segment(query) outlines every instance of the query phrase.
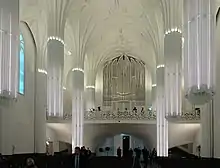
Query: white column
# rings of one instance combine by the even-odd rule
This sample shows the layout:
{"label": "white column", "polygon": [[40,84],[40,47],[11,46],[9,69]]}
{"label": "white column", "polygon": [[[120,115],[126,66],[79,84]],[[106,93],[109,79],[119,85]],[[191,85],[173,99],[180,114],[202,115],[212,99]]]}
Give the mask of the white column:
{"label": "white column", "polygon": [[91,86],[86,86],[86,94],[85,92],[86,96],[86,110],[89,110],[95,108],[95,86],[93,85],[89,85]]}
{"label": "white column", "polygon": [[145,107],[146,110],[150,107],[152,106],[152,97],[151,99],[152,93],[152,77],[151,73],[147,68],[145,65],[145,105],[146,109]]}
{"label": "white column", "polygon": [[35,152],[38,153],[45,153],[46,151],[46,116],[47,106],[46,102],[47,96],[47,75],[44,73],[36,72],[36,80],[35,85],[36,89],[35,94],[36,92],[35,99],[35,114],[34,118],[35,122],[34,130],[35,146]]}
{"label": "white column", "polygon": [[72,74],[72,83],[73,87],[72,94],[72,149],[73,149],[77,146],[81,147],[82,145],[83,147],[83,137],[84,113],[84,72],[82,69],[78,68],[74,68]]}
{"label": "white column", "polygon": [[47,93],[48,115],[51,116],[55,116],[62,117],[63,115],[63,78],[64,58],[64,44],[63,40],[62,40],[57,37],[51,37],[48,39],[47,50],[47,60],[48,58],[47,67]]}
{"label": "white column", "polygon": [[185,13],[184,28],[183,34],[184,32],[184,84],[186,95],[189,101],[193,104],[202,105],[210,101],[215,91],[215,63],[215,31],[216,27],[215,16],[215,0],[184,0]]}
{"label": "white column", "polygon": [[214,153],[213,148],[212,123],[212,111],[209,107],[210,102],[215,92],[215,58],[215,28],[216,30],[215,11],[216,7],[215,0],[185,0],[184,7],[185,7],[184,34],[184,83],[186,95],[189,101],[193,104],[200,105],[205,105],[202,107],[201,118],[202,137],[201,152],[202,156],[209,157],[213,157]]}
{"label": "white column", "polygon": [[201,156],[204,157],[211,157],[212,155],[212,144],[211,146],[212,140],[212,128],[211,123],[212,125],[211,116],[211,103],[208,103],[208,104],[201,106],[200,105],[201,122],[201,135],[202,133],[201,140]]}
{"label": "white column", "polygon": [[0,3],[0,92],[1,96],[9,98],[16,98],[17,96],[17,91],[18,83],[17,81],[18,71],[19,39],[20,28],[19,27],[19,0],[1,0]]}
{"label": "white column", "polygon": [[164,84],[164,65],[159,65],[158,64],[156,73],[157,77],[157,100],[156,104],[157,118],[157,155],[160,156],[168,156],[168,123],[165,117],[165,103]]}
{"label": "white column", "polygon": [[182,106],[182,94],[181,96],[182,88],[182,79],[181,72],[182,66],[181,62],[182,48],[182,34],[176,31],[165,35],[164,44],[164,48],[165,68],[165,89],[166,109],[166,115],[181,115]]}
{"label": "white column", "polygon": [[95,70],[91,69],[87,69],[86,72],[85,77],[86,75],[86,81],[85,92],[86,110],[91,110],[89,109],[95,108],[95,80],[96,74]]}
{"label": "white column", "polygon": [[151,85],[152,89],[151,93],[152,93],[151,97],[152,101],[151,99],[152,105],[152,110],[155,111],[156,111],[156,91],[157,87],[156,80],[156,71],[154,71],[151,76],[152,76],[152,87]]}
{"label": "white column", "polygon": [[[220,75],[216,75],[216,93],[214,97],[214,157],[216,158],[220,158],[220,128],[220,111],[219,113],[220,105],[219,101],[220,99]],[[216,60],[216,72],[220,72],[220,47],[217,47],[216,50],[216,55],[217,53]],[[219,37],[220,31],[220,22],[219,17],[218,22],[216,29],[216,44],[220,44],[220,35]]]}
{"label": "white column", "polygon": [[101,68],[97,70],[97,73],[95,83],[95,88],[96,86],[95,91],[95,103],[96,107],[101,106],[102,106],[103,102],[103,67],[101,67]]}

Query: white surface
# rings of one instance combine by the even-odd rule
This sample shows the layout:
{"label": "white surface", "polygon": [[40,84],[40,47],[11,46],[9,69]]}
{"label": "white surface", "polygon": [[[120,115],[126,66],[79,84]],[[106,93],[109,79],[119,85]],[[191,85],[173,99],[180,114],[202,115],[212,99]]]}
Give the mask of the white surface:
{"label": "white surface", "polygon": [[34,62],[35,58],[35,50],[31,36],[25,24],[21,23],[20,25],[22,34],[23,34],[25,42],[25,95],[18,95],[17,102],[14,102],[8,106],[0,105],[1,110],[0,113],[0,153],[5,154],[12,154],[12,145],[16,146],[15,147],[15,153],[33,153],[34,151],[34,112],[34,92],[35,80],[34,82],[35,70]]}

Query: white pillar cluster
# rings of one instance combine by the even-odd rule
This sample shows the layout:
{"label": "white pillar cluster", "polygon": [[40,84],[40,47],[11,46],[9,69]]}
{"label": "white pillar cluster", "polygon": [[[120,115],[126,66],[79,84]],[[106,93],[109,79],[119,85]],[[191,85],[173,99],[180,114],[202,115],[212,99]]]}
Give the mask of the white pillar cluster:
{"label": "white pillar cluster", "polygon": [[18,78],[18,66],[19,36],[20,32],[19,25],[19,0],[1,0],[0,5],[0,96],[6,97],[9,98],[16,98],[17,96]]}
{"label": "white pillar cluster", "polygon": [[156,77],[157,75],[157,85],[156,94],[157,98],[156,101],[157,119],[157,155],[160,156],[168,156],[168,122],[165,117],[165,96],[164,72],[164,65],[162,64],[157,66]]}
{"label": "white pillar cluster", "polygon": [[89,110],[95,108],[95,80],[96,74],[95,70],[91,69],[87,70],[86,71],[86,75],[85,73],[86,79],[85,94],[86,95],[85,99],[86,103],[86,110]]}
{"label": "white pillar cluster", "polygon": [[152,77],[152,84],[151,88],[152,86],[152,92],[151,90],[152,95],[151,95],[152,109],[154,111],[156,111],[156,90],[157,86],[156,81],[156,71],[154,71],[154,73],[153,71],[151,75]]}
{"label": "white pillar cluster", "polygon": [[48,0],[48,7],[47,11],[48,17],[47,19],[48,23],[47,32],[48,36],[47,43],[47,77],[48,75],[47,82],[47,96],[48,114],[49,116],[62,117],[63,115],[63,80],[64,58],[64,46],[65,48],[64,35],[65,25],[69,10],[70,10],[71,2],[70,0]]}
{"label": "white pillar cluster", "polygon": [[47,89],[48,115],[51,116],[62,117],[63,115],[63,78],[64,58],[64,45],[63,41],[58,38],[49,38],[47,45],[47,72]]}
{"label": "white pillar cluster", "polygon": [[84,72],[82,68],[73,68],[72,71],[72,89],[73,87],[72,94],[72,149],[73,149],[77,146],[83,146],[83,137],[84,113]]}
{"label": "white pillar cluster", "polygon": [[152,74],[146,66],[145,64],[145,105],[146,109],[145,107],[146,110],[151,107],[152,107]]}
{"label": "white pillar cluster", "polygon": [[214,93],[215,77],[215,29],[216,25],[215,16],[215,0],[185,0],[184,3],[184,39],[184,83],[186,95],[187,99],[193,104],[201,105],[206,103],[211,100]]}
{"label": "white pillar cluster", "polygon": [[46,121],[47,103],[47,95],[46,97],[47,91],[47,75],[44,73],[36,73],[36,81],[35,85],[36,89],[35,94],[36,92],[35,99],[36,108],[35,117],[35,123],[34,121],[35,127],[34,131],[35,145],[34,143],[35,147],[34,152],[39,153],[45,153],[46,149]]}
{"label": "white pillar cluster", "polygon": [[[214,157],[216,158],[220,158],[220,137],[219,133],[220,123],[219,121],[220,115],[219,111],[220,107],[220,102],[219,104],[220,96],[220,75],[216,75],[216,93],[214,97],[214,104],[213,108],[214,108],[213,114],[214,112],[214,130],[213,128],[214,136]],[[220,72],[220,47],[216,47],[216,65],[216,72]],[[219,34],[220,32],[220,23],[219,19],[220,19],[219,17],[217,22],[216,29],[216,34]],[[216,44],[219,44],[220,42],[220,36],[218,35],[216,35]]]}
{"label": "white pillar cluster", "polygon": [[201,140],[201,156],[204,157],[213,157],[213,152],[214,152],[212,148],[214,147],[212,143],[213,143],[212,135],[213,131],[212,124],[213,124],[211,112],[212,104],[210,103],[208,103],[200,107],[201,119],[201,135],[202,133]]}
{"label": "white pillar cluster", "polygon": [[202,134],[201,155],[204,157],[213,157],[214,155],[213,118],[212,109],[212,105],[210,102],[215,92],[215,31],[216,27],[215,14],[215,0],[185,0],[184,3],[184,43],[184,78],[185,94],[187,99],[193,104],[201,106],[201,124]]}
{"label": "white pillar cluster", "polygon": [[182,84],[182,77],[181,73],[182,67],[181,61],[182,49],[182,34],[176,31],[165,35],[164,42],[164,48],[165,68],[165,89],[166,109],[166,115],[171,116],[181,115],[182,105],[182,93],[181,95],[182,89],[181,90]]}

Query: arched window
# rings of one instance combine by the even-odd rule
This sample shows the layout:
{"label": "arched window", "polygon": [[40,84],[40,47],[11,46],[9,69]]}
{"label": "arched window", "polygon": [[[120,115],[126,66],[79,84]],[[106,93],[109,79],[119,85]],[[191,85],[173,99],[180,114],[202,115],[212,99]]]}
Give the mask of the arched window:
{"label": "arched window", "polygon": [[24,94],[24,87],[25,83],[24,76],[25,65],[24,58],[25,57],[24,54],[24,41],[23,36],[24,35],[20,34],[20,50],[18,62],[19,62],[19,67],[18,82],[18,91],[20,94]]}

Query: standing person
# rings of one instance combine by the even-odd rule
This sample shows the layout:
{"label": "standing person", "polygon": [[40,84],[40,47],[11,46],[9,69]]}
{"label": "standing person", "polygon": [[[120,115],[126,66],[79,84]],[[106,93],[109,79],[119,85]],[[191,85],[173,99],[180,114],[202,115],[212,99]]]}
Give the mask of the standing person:
{"label": "standing person", "polygon": [[154,147],[151,153],[151,164],[154,164],[156,160],[157,153],[155,148]]}
{"label": "standing person", "polygon": [[117,155],[120,159],[121,157],[121,149],[122,148],[118,147],[117,151]]}
{"label": "standing person", "polygon": [[145,146],[142,150],[142,153],[144,162],[145,168],[147,168],[148,162],[149,153],[147,149],[146,148]]}
{"label": "standing person", "polygon": [[37,168],[37,166],[35,164],[34,160],[32,158],[28,158],[26,161],[26,165],[25,168]]}
{"label": "standing person", "polygon": [[133,151],[131,147],[129,150],[129,158],[132,158],[133,156]]}
{"label": "standing person", "polygon": [[90,149],[88,147],[87,149],[87,158],[90,158],[92,153]]}
{"label": "standing person", "polygon": [[85,155],[82,155],[79,147],[75,147],[75,151],[73,155],[72,164],[73,162],[72,168],[86,168],[86,163],[87,161]]}
{"label": "standing person", "polygon": [[135,155],[133,158],[133,164],[132,168],[141,168],[141,164],[140,160],[141,154],[141,150],[138,148],[136,148],[134,149]]}

